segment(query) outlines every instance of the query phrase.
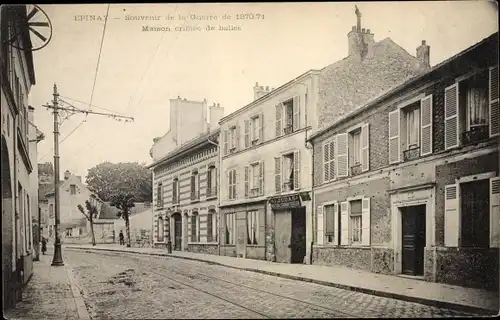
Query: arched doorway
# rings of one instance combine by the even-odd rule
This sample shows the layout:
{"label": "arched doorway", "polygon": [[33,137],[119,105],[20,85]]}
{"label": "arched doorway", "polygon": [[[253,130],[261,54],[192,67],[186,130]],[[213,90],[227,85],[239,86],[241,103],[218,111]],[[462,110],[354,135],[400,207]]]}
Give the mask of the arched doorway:
{"label": "arched doorway", "polygon": [[14,294],[12,294],[14,288],[13,286],[15,281],[13,271],[13,260],[15,259],[13,241],[15,229],[13,229],[13,198],[12,185],[8,147],[4,136],[2,134],[1,141],[1,173],[2,213],[2,279],[4,292],[3,299],[3,304],[6,309],[14,306]]}
{"label": "arched doorway", "polygon": [[181,251],[182,249],[182,218],[180,213],[174,213],[173,215],[172,213],[173,225],[174,242],[173,245],[174,245],[173,250]]}

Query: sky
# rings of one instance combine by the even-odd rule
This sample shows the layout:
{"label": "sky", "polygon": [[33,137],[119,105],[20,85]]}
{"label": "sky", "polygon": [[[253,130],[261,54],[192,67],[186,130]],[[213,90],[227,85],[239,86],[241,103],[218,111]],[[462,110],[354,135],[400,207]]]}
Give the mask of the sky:
{"label": "sky", "polygon": [[[60,141],[82,123],[60,146],[61,173],[67,170],[84,177],[90,168],[104,161],[151,163],[149,152],[154,138],[164,135],[169,130],[169,99],[180,97],[201,102],[205,97],[210,105],[216,101],[229,114],[251,102],[255,83],[271,87],[278,87],[310,69],[320,69],[347,56],[347,34],[356,23],[354,2],[338,3],[308,3],[200,4],[110,4],[97,75],[96,70],[105,21],[90,17],[105,16],[108,4],[62,5],[40,5],[49,17],[53,27],[53,37],[46,47],[34,53],[36,85],[31,89],[29,100],[35,111],[35,123],[47,138],[38,145],[38,163],[53,162],[53,114],[42,106],[52,101],[53,86],[56,82],[61,99],[81,109],[88,109],[96,76],[92,100],[92,111],[116,113],[134,118],[134,122],[126,123],[105,116],[89,115],[76,114],[63,121],[60,130]],[[498,31],[498,7],[491,1],[423,1],[419,2],[361,2],[356,4],[362,14],[362,27],[372,30],[376,42],[389,37],[413,56],[423,39],[430,47],[430,61],[433,66]],[[161,16],[161,21],[131,20],[132,16]],[[169,27],[172,31],[142,31],[145,26]],[[218,31],[218,25],[238,27],[238,31]],[[202,31],[175,31],[176,26],[191,28],[200,27]],[[237,19],[236,14],[254,14],[246,15],[247,19]],[[207,24],[216,28],[212,31],[206,31]],[[184,16],[187,20],[179,20],[179,15]]]}

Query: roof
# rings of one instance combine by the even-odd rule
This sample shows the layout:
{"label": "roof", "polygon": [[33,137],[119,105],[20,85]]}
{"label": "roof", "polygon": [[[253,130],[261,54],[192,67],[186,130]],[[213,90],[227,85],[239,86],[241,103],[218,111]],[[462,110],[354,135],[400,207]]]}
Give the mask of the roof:
{"label": "roof", "polygon": [[53,193],[54,189],[54,184],[52,183],[49,184],[45,183],[43,184],[39,184],[38,189],[38,198],[39,200],[43,200],[47,198],[47,194],[52,193]]}
{"label": "roof", "polygon": [[488,42],[496,40],[498,41],[498,31],[472,46],[445,60],[433,67],[412,78],[401,81],[400,83],[385,91],[373,96],[371,100],[362,104],[351,112],[346,114],[342,117],[338,118],[335,122],[310,136],[306,141],[311,141],[324,134],[339,124],[376,105],[381,101],[388,98],[402,90],[410,86],[423,79],[424,77],[429,76],[440,70],[451,62],[468,53],[482,45]]}
{"label": "roof", "polygon": [[318,109],[319,113],[318,124],[319,129],[329,125],[339,118],[367,102],[371,98],[401,82],[422,73],[425,69],[422,63],[389,38],[383,40],[373,44],[373,55],[362,59],[358,56],[351,55],[322,69],[319,84],[319,102]]}
{"label": "roof", "polygon": [[175,149],[174,149],[165,156],[157,160],[146,166],[149,169],[154,167],[159,164],[164,162],[175,158],[188,152],[192,152],[194,148],[207,144],[209,139],[217,137],[220,131],[220,128],[215,129],[217,130],[207,132],[189,141],[183,145]]}

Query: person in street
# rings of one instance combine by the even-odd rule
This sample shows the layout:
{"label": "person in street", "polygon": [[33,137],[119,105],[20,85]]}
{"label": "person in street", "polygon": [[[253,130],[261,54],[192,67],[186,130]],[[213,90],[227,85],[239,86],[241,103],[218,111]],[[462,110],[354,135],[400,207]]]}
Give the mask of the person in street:
{"label": "person in street", "polygon": [[119,237],[120,245],[124,245],[125,244],[124,241],[124,236],[122,230],[120,230]]}
{"label": "person in street", "polygon": [[44,256],[47,249],[47,241],[45,237],[42,237],[42,253]]}

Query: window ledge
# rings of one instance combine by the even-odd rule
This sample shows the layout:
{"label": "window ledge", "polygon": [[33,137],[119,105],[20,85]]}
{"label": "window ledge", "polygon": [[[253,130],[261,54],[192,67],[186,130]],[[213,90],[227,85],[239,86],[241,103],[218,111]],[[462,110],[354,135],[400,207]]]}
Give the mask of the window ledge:
{"label": "window ledge", "polygon": [[190,200],[190,203],[193,203],[200,202],[200,199],[194,199]]}
{"label": "window ledge", "polygon": [[217,244],[217,242],[213,243],[215,242],[188,242],[188,245],[200,245],[213,244]]}
{"label": "window ledge", "polygon": [[218,197],[215,195],[211,196],[207,196],[206,199],[207,200],[217,199],[216,198]]}

